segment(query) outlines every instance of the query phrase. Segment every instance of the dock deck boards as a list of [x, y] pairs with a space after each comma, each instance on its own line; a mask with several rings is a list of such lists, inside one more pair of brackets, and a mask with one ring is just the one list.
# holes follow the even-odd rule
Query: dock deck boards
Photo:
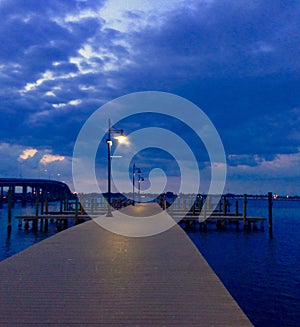
[[252, 326], [248, 319], [182, 229], [177, 225], [165, 232], [154, 236], [139, 238], [121, 236], [105, 230], [93, 221], [89, 221], [59, 233], [5, 260], [0, 263], [0, 326], [147, 326], [151, 327], [166, 326]]

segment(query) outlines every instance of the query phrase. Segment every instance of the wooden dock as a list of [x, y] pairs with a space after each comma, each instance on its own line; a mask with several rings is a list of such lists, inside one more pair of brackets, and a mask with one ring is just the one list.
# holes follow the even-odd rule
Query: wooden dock
[[[171, 206], [172, 201], [167, 205], [166, 197], [162, 196], [158, 198], [158, 202], [162, 209], [167, 210], [168, 214], [178, 223], [188, 229], [194, 228], [198, 225], [200, 230], [206, 231], [208, 225], [215, 223], [217, 229], [225, 229], [227, 225], [235, 225], [238, 231], [242, 221], [244, 230], [253, 230], [264, 229], [264, 223], [267, 218], [250, 216], [247, 213], [247, 195], [243, 194], [243, 208], [242, 213], [239, 213], [239, 203], [238, 198], [234, 199], [235, 203], [235, 208], [234, 212], [230, 212], [230, 204], [226, 196], [222, 196], [217, 205], [211, 203], [214, 196], [210, 195], [192, 196], [182, 197], [180, 202]], [[103, 196], [97, 197], [87, 196], [81, 196], [80, 199], [76, 198], [73, 202], [66, 200], [60, 202], [60, 210], [57, 212], [48, 212], [48, 201], [36, 200], [35, 213], [31, 215], [15, 216], [20, 220], [19, 227], [22, 227], [22, 221], [25, 229], [30, 229], [29, 222], [32, 223], [31, 229], [34, 231], [41, 231], [48, 232], [48, 220], [56, 222], [58, 232], [69, 227], [69, 221], [73, 221], [75, 225], [79, 223], [90, 219], [91, 215], [96, 216], [105, 215], [107, 211], [107, 204]], [[273, 196], [271, 191], [267, 194], [268, 203], [268, 226], [270, 235], [272, 235], [272, 214]], [[11, 231], [11, 219], [12, 215], [11, 208], [11, 201], [8, 201], [8, 231]], [[126, 210], [126, 207], [120, 206], [118, 210]]]
[[[107, 231], [93, 221], [88, 221], [57, 234], [1, 262], [0, 267], [1, 276], [0, 281], [0, 326], [119, 326], [177, 326], [253, 326], [182, 229], [177, 224], [166, 232], [153, 236], [140, 238], [121, 236]], [[136, 205], [140, 213], [155, 204]]]
[[264, 217], [247, 216], [231, 213], [225, 213], [216, 211], [212, 212], [198, 212], [200, 211], [189, 212], [186, 214], [181, 210], [168, 210], [168, 212], [181, 226], [184, 222], [186, 228], [196, 228], [197, 223], [200, 230], [206, 230], [208, 224], [215, 224], [217, 229], [224, 229], [228, 225], [234, 224], [238, 231], [241, 223], [243, 225], [243, 229], [248, 230], [258, 230], [258, 224], [260, 224], [262, 229], [264, 226], [264, 222], [268, 219]]

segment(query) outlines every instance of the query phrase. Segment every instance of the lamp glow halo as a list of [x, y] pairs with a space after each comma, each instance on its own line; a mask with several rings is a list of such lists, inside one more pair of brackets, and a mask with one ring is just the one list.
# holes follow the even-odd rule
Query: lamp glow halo
[[[211, 179], [208, 194], [214, 194], [220, 197], [224, 190], [226, 178], [226, 158], [222, 142], [216, 129], [208, 117], [201, 109], [191, 102], [174, 94], [152, 91], [129, 94], [108, 102], [97, 110], [90, 116], [81, 129], [74, 146], [72, 167], [73, 173], [73, 181], [76, 193], [80, 193], [84, 186], [88, 184], [90, 192], [103, 193], [107, 190], [101, 190], [97, 181], [95, 171], [95, 158], [101, 140], [106, 137], [107, 129], [104, 129], [109, 118], [115, 123], [132, 115], [138, 114], [157, 113], [175, 118], [189, 126], [197, 135], [206, 148], [211, 166]], [[118, 189], [119, 181], [116, 175], [123, 176], [130, 186], [130, 181], [128, 176], [129, 164], [133, 155], [148, 147], [155, 147], [169, 152], [175, 159], [180, 169], [181, 177], [180, 189], [184, 188], [187, 179], [187, 175], [193, 173], [194, 184], [189, 186], [189, 193], [198, 193], [200, 186], [200, 180], [198, 164], [191, 148], [179, 135], [165, 129], [152, 127], [150, 128], [142, 128], [128, 135], [134, 148], [131, 158], [122, 147], [118, 146], [114, 154], [123, 156], [121, 165], [117, 160], [112, 162], [112, 176], [115, 185]], [[165, 231], [178, 223], [173, 219], [164, 213], [150, 215], [144, 219], [127, 215], [119, 211], [111, 218], [100, 216], [93, 220], [109, 231], [126, 236], [137, 237], [144, 237], [154, 235]], [[184, 217], [186, 213], [181, 215]]]

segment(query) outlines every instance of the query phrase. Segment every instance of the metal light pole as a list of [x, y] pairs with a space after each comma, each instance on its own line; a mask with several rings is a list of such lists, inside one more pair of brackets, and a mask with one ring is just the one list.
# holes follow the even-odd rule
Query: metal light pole
[[108, 137], [106, 141], [107, 142], [108, 156], [108, 208], [107, 212], [106, 217], [111, 217], [113, 216], [111, 210], [111, 148], [112, 144], [111, 135], [113, 133], [119, 134], [121, 137], [125, 137], [122, 129], [112, 129], [111, 126], [110, 120], [108, 120]]
[[140, 197], [140, 186], [142, 185], [140, 185], [142, 181], [143, 183], [144, 179], [144, 178], [140, 176], [140, 175], [139, 173], [138, 182], [138, 201], [141, 202]]
[[135, 173], [141, 174], [141, 172], [140, 168], [137, 168], [134, 163], [133, 167], [132, 172], [133, 179], [132, 177], [133, 189], [133, 205], [135, 205]]

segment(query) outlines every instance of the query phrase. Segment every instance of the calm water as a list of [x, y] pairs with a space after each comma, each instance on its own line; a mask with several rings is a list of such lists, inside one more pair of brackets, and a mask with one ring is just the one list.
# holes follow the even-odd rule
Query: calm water
[[[12, 227], [12, 231], [10, 235], [8, 235], [7, 230], [7, 204], [3, 204], [3, 208], [0, 208], [0, 261], [48, 237], [55, 234], [57, 232], [55, 224], [49, 224], [49, 230], [47, 233], [43, 232], [37, 232], [35, 233], [29, 230], [27, 231], [23, 229], [18, 229], [19, 220], [14, 218], [14, 216], [19, 215], [26, 215], [35, 214], [35, 205], [28, 205], [23, 209], [20, 203], [16, 203], [15, 207], [13, 208]], [[59, 209], [59, 203], [53, 203], [49, 205], [49, 211], [54, 211]]]
[[[187, 233], [227, 288], [243, 309], [255, 326], [300, 326], [300, 202], [284, 201], [275, 201], [273, 207], [273, 237], [270, 239], [266, 222], [264, 231], [253, 232], [235, 231], [233, 226], [231, 231], [217, 231], [213, 228], [206, 233], [197, 231]], [[258, 200], [249, 202], [249, 215], [258, 215], [267, 216], [267, 201]]]
[[[273, 238], [269, 237], [266, 222], [264, 231], [250, 232], [243, 232], [242, 227], [238, 233], [233, 227], [224, 231], [216, 231], [214, 227], [209, 228], [208, 232], [191, 231], [187, 233], [225, 285], [249, 317], [255, 326], [300, 326], [300, 202], [290, 201], [275, 201], [273, 215]], [[56, 226], [49, 224], [49, 229], [47, 233], [18, 230], [18, 221], [13, 218], [13, 228], [10, 236], [7, 235], [7, 207], [4, 205], [0, 212], [0, 261], [56, 233]], [[249, 215], [267, 215], [267, 201], [249, 201]], [[17, 204], [13, 211], [15, 215], [34, 212], [34, 206], [23, 208]], [[52, 204], [48, 210], [52, 211], [58, 208], [57, 204]]]

